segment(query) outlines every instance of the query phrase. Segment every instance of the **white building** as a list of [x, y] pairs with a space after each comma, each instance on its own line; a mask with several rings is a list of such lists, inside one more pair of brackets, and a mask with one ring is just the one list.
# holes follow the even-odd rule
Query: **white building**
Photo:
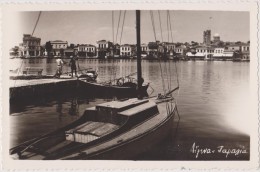
[[134, 50], [132, 45], [126, 44], [122, 45], [120, 47], [120, 56], [124, 56], [122, 57], [126, 56], [124, 57], [129, 57], [133, 55]]
[[52, 46], [52, 52], [54, 56], [61, 56], [61, 51], [67, 49], [68, 45], [68, 42], [66, 41], [56, 40], [54, 41], [50, 41], [50, 42]]

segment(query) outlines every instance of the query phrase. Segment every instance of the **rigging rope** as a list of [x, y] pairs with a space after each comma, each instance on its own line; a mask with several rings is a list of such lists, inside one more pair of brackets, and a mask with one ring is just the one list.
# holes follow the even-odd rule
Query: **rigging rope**
[[172, 40], [171, 40], [173, 44], [173, 36], [172, 33], [171, 20], [170, 14], [169, 10], [167, 11], [169, 16], [170, 29], [171, 33], [170, 31], [171, 35], [171, 38]]
[[[162, 81], [163, 89], [164, 95], [166, 93], [164, 80], [163, 75], [163, 73], [161, 63], [159, 58], [159, 64]], [[154, 12], [150, 11], [150, 14], [153, 28], [155, 40], [155, 44], [156, 42], [156, 37], [155, 26], [153, 13]], [[158, 54], [158, 48], [157, 50], [157, 56]]]
[[114, 45], [114, 11], [112, 11], [112, 36], [113, 38], [112, 39]]
[[153, 12], [151, 10], [150, 13], [152, 24], [154, 35], [155, 41], [156, 43], [157, 37], [156, 39], [156, 34], [154, 21]]
[[124, 25], [125, 20], [126, 10], [124, 11], [123, 20], [121, 32], [120, 40], [120, 44], [121, 46], [122, 33], [123, 33]]
[[170, 32], [169, 25], [169, 15], [167, 10], [167, 32], [168, 42], [171, 42], [169, 41], [170, 37], [170, 33], [168, 32]]
[[115, 40], [117, 43], [118, 32], [120, 24], [121, 16], [121, 11], [120, 9], [119, 15], [117, 28], [116, 35], [116, 40]]
[[41, 11], [40, 11], [35, 25], [33, 30], [32, 35], [32, 37], [34, 33], [39, 21], [41, 15]]
[[158, 9], [158, 14], [160, 26], [161, 36], [162, 43], [163, 42], [163, 38], [162, 29], [161, 18], [160, 11]]

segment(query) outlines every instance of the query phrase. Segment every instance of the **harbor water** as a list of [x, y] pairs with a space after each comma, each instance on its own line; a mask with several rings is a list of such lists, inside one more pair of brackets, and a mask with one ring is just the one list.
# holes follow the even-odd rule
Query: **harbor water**
[[[250, 93], [249, 91], [250, 63], [245, 63], [226, 61], [178, 61], [180, 62], [169, 61], [165, 62], [142, 60], [142, 75], [145, 81], [150, 83], [151, 87], [148, 90], [148, 94], [153, 95], [165, 92], [170, 88], [175, 88], [179, 82], [180, 90], [174, 93], [176, 99], [180, 120], [175, 116], [174, 123], [169, 137], [153, 148], [135, 158], [135, 160], [249, 160], [250, 144], [249, 128], [248, 116], [250, 115], [249, 100]], [[60, 95], [56, 98], [48, 99], [41, 99], [40, 97], [32, 103], [22, 103], [10, 104], [10, 143], [11, 147], [33, 138], [52, 131], [66, 125], [79, 118], [83, 113], [86, 108], [91, 107], [97, 104], [108, 101], [116, 98], [96, 97], [94, 94], [90, 96], [81, 96], [77, 94], [73, 96]], [[109, 60], [87, 59], [79, 59], [79, 69], [93, 68], [98, 70], [98, 81], [105, 81], [132, 73], [136, 73], [136, 60]], [[43, 68], [43, 74], [54, 74], [56, 70], [56, 63], [55, 59], [13, 59], [9, 61], [12, 63], [10, 70], [14, 70], [18, 68], [33, 67], [38, 67]], [[64, 65], [63, 72], [69, 72], [71, 68], [66, 64]], [[65, 62], [70, 60], [64, 59]]]

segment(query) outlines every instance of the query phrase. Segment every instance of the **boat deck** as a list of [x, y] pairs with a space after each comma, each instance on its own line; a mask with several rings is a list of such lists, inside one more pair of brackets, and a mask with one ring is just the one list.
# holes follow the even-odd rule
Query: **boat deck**
[[[90, 148], [79, 153], [76, 153], [63, 158], [64, 159], [72, 159], [79, 156], [79, 154], [84, 155], [89, 155], [93, 153], [94, 154], [98, 152], [101, 153], [99, 152], [110, 150], [109, 148], [114, 147], [114, 148], [118, 146], [123, 142], [126, 143], [126, 142], [130, 142], [134, 139], [140, 137], [146, 133], [153, 132], [154, 128], [156, 127], [160, 127], [161, 124], [162, 126], [162, 121], [166, 120], [168, 116], [167, 112], [166, 111], [166, 104], [160, 104], [158, 106], [160, 114], [156, 115], [145, 121], [140, 125], [124, 133], [123, 133], [117, 137], [106, 142], [100, 144], [96, 146]], [[172, 108], [176, 107], [175, 106], [175, 104], [173, 104]], [[83, 157], [79, 157], [83, 159], [85, 158]]]

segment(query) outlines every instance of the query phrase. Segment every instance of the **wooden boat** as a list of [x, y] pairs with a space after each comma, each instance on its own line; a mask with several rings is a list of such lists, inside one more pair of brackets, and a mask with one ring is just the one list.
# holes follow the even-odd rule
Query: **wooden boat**
[[10, 153], [14, 159], [43, 159], [47, 160], [52, 159], [130, 159], [143, 152], [159, 142], [167, 136], [172, 127], [176, 107], [174, 103], [169, 103], [156, 104], [154, 99], [147, 99], [139, 100], [136, 98], [123, 101], [115, 101], [104, 103], [92, 108], [88, 108], [82, 117], [73, 123], [63, 128], [53, 132], [31, 140], [24, 143], [11, 149]]
[[[132, 97], [136, 97], [138, 93], [137, 86], [137, 81], [136, 83], [133, 79], [129, 79], [129, 77], [126, 78], [120, 78], [116, 79], [114, 83], [109, 82], [109, 83], [103, 82], [105, 83], [100, 83], [88, 81], [83, 80], [85, 84], [84, 85], [85, 90], [89, 92], [91, 95], [91, 93], [95, 93], [96, 96], [100, 95], [105, 96], [112, 96]], [[141, 94], [144, 94], [142, 95], [147, 96], [147, 90], [149, 86], [149, 83], [143, 83], [141, 89]]]

